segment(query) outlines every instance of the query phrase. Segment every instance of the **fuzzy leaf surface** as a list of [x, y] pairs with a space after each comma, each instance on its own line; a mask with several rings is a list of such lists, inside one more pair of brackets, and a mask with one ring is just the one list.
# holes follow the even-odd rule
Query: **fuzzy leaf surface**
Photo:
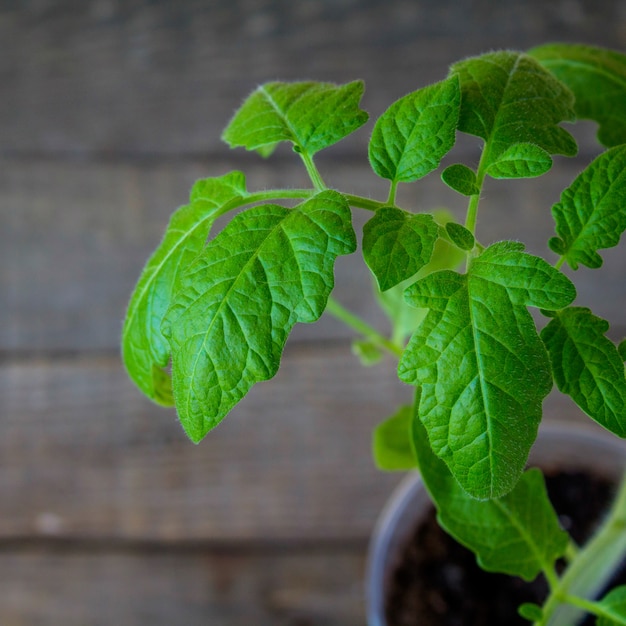
[[376, 465], [379, 469], [387, 471], [402, 471], [416, 468], [416, 461], [411, 436], [412, 430], [413, 410], [411, 406], [401, 406], [395, 414], [381, 423], [374, 429], [373, 438], [373, 454]]
[[570, 396], [585, 413], [604, 427], [620, 437], [626, 437], [626, 380], [624, 372], [624, 364], [616, 346], [605, 335], [609, 328], [608, 322], [592, 314], [589, 309], [581, 307], [570, 307], [557, 312], [540, 334], [550, 354], [555, 381], [560, 391]]
[[363, 257], [376, 278], [381, 291], [385, 291], [412, 276], [430, 261], [438, 235], [438, 226], [430, 214], [413, 214], [396, 208], [387, 207], [380, 209], [363, 227]]
[[525, 472], [512, 491], [502, 498], [483, 501], [472, 498], [461, 488], [444, 463], [434, 455], [429, 444], [427, 433], [418, 419], [413, 424], [413, 442], [421, 475], [437, 508], [439, 524], [457, 540], [475, 553], [479, 564], [484, 570], [518, 576], [527, 581], [533, 580], [541, 571], [552, 567], [555, 561], [565, 553], [569, 539], [567, 533], [560, 528], [557, 515], [548, 498], [542, 473], [536, 468]]
[[496, 179], [526, 178], [539, 176], [549, 171], [552, 166], [552, 160], [549, 154], [539, 146], [528, 143], [519, 143], [511, 146], [504, 151], [487, 169], [487, 174]]
[[241, 172], [234, 171], [221, 177], [204, 179], [196, 182], [191, 190], [190, 203], [178, 209], [172, 216], [161, 243], [149, 259], [139, 279], [129, 303], [122, 334], [122, 351], [124, 363], [130, 377], [149, 398], [161, 404], [172, 405], [171, 378], [165, 370], [170, 358], [170, 345], [161, 332], [161, 324], [169, 305], [180, 274], [201, 251], [204, 246], [217, 210], [229, 202], [246, 197], [245, 178]]
[[475, 245], [475, 237], [467, 228], [462, 225], [455, 222], [448, 222], [445, 227], [447, 233], [453, 243], [462, 250], [468, 251], [473, 249]]
[[462, 164], [454, 164], [449, 166], [443, 171], [441, 176], [444, 183], [454, 190], [463, 195], [468, 196], [474, 195], [480, 193], [480, 188], [477, 183], [476, 173], [468, 167]]
[[249, 150], [258, 150], [265, 156], [269, 155], [279, 142], [289, 141], [300, 150], [311, 155], [337, 142], [364, 124], [368, 118], [367, 113], [359, 108], [359, 103], [364, 91], [363, 81], [355, 81], [344, 85], [318, 82], [272, 82], [260, 86], [247, 98], [235, 114], [221, 137], [232, 147], [244, 147]]
[[[465, 257], [464, 252], [441, 237], [436, 241], [431, 261], [414, 276], [383, 292], [376, 288], [374, 289], [378, 302], [390, 321], [392, 328], [392, 341], [398, 345], [403, 345], [426, 315], [427, 310], [409, 305], [404, 298], [404, 292], [407, 286], [423, 275], [444, 269], [455, 269], [461, 264]], [[435, 215], [436, 222], [444, 225], [452, 218], [443, 211]]]
[[577, 269], [579, 263], [591, 268], [599, 268], [602, 264], [602, 258], [596, 251], [616, 246], [626, 226], [626, 145], [609, 149], [595, 159], [588, 166], [561, 195], [560, 202], [553, 206], [552, 211], [558, 237], [550, 240], [551, 249], [564, 257], [572, 269]]
[[621, 585], [613, 589], [599, 602], [604, 614], [598, 617], [596, 622], [597, 626], [626, 626], [626, 586]]
[[376, 122], [369, 145], [369, 158], [373, 171], [383, 178], [396, 182], [409, 182], [417, 180], [437, 168], [441, 160], [454, 145], [460, 106], [460, 94], [458, 78], [452, 77], [435, 84], [425, 87], [407, 95], [392, 104]]
[[418, 281], [406, 290], [406, 299], [412, 306], [429, 308], [427, 316], [414, 333], [399, 363], [398, 374], [402, 381], [422, 388], [418, 414], [426, 428], [435, 453], [444, 460], [462, 487], [475, 498], [483, 499], [500, 497], [512, 489], [522, 472], [541, 417], [541, 402], [552, 387], [549, 357], [526, 306], [557, 310], [569, 304], [575, 297], [575, 290], [569, 279], [539, 258], [523, 252], [522, 243], [501, 242], [491, 246], [472, 262], [467, 274], [463, 275], [450, 271], [437, 272]]
[[534, 144], [549, 154], [575, 155], [578, 148], [573, 137], [557, 124], [563, 121], [575, 119], [574, 98], [570, 91], [536, 60], [522, 53], [509, 51], [491, 53], [461, 61], [452, 65], [451, 73], [460, 77], [462, 94], [459, 130], [483, 138], [486, 143], [482, 161], [485, 169], [497, 162], [508, 149], [517, 144]]
[[595, 120], [599, 125], [598, 139], [601, 144], [607, 147], [612, 147], [626, 142], [626, 55], [606, 49], [578, 44], [549, 44], [531, 49], [529, 53], [566, 85], [575, 95], [575, 110], [579, 118]]
[[255, 207], [236, 216], [191, 265], [183, 275], [181, 285], [165, 317], [163, 331], [172, 346], [172, 367], [176, 407], [183, 426], [192, 441], [198, 441], [225, 416], [255, 383], [273, 377], [277, 371], [285, 342], [295, 322], [312, 322], [318, 319], [324, 310], [334, 282], [334, 263], [337, 256], [354, 252], [356, 244], [349, 207], [342, 195], [333, 191], [324, 191], [292, 209], [273, 205]]

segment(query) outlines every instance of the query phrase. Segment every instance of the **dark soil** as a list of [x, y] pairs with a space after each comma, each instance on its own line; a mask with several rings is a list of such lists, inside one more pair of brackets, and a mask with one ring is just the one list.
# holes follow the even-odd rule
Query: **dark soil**
[[[529, 622], [518, 615], [517, 607], [526, 601], [542, 604], [547, 592], [547, 586], [542, 576], [529, 584], [519, 578], [485, 572], [477, 566], [474, 554], [451, 539], [436, 523], [434, 509], [428, 517], [416, 530], [406, 548], [393, 576], [386, 609], [388, 626], [529, 626]], [[613, 494], [612, 486], [606, 480], [580, 473], [562, 473], [550, 476], [546, 474], [546, 483], [550, 497], [564, 527], [578, 544], [582, 544], [592, 533], [598, 521], [606, 511]], [[626, 583], [626, 571], [619, 571], [610, 586]], [[590, 617], [581, 624], [591, 626], [596, 622]]]

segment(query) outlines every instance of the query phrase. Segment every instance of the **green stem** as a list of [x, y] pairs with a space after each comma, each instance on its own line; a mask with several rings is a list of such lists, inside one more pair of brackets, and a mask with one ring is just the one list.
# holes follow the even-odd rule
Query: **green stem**
[[397, 181], [392, 181], [390, 187], [389, 193], [387, 201], [387, 205], [392, 207], [395, 206], [395, 202], [397, 189]]
[[360, 318], [346, 309], [330, 296], [327, 304], [326, 311], [380, 347], [388, 351], [398, 358], [402, 356], [403, 350], [366, 323]]
[[608, 516], [594, 537], [580, 550], [559, 581], [557, 587], [552, 589], [543, 609], [543, 619], [535, 626], [571, 626], [579, 621], [582, 615], [582, 607], [579, 601], [571, 603], [571, 595], [587, 601], [595, 596], [606, 584], [616, 569], [626, 556], [626, 474], [622, 479], [618, 493]]
[[312, 156], [307, 153], [307, 152], [303, 150], [299, 152], [299, 153], [305, 166], [309, 176], [314, 186], [317, 191], [323, 191], [327, 188], [323, 180], [319, 171], [315, 165]]
[[235, 198], [222, 206], [211, 216], [216, 219], [232, 210], [243, 206], [255, 204], [271, 200], [288, 199], [293, 199], [300, 200], [309, 198], [317, 192], [311, 189], [275, 189], [252, 193], [246, 196]]
[[578, 607], [584, 611], [600, 617], [604, 617], [608, 619], [613, 623], [626, 624], [626, 621], [620, 616], [618, 616], [606, 610], [600, 603], [587, 600], [576, 596], [568, 595], [563, 599], [567, 602]]
[[372, 211], [376, 211], [383, 207], [388, 206], [386, 202], [381, 202], [364, 197], [345, 193], [343, 195], [351, 206]]
[[557, 269], [557, 270], [561, 268], [565, 261], [565, 256], [561, 256], [557, 261], [555, 264], [555, 269]]

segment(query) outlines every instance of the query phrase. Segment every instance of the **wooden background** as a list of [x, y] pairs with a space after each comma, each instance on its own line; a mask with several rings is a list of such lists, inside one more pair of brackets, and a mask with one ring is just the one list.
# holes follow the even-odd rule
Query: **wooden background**
[[[295, 330], [277, 378], [254, 389], [240, 407], [198, 447], [187, 442], [173, 412], [149, 404], [129, 383], [120, 364], [118, 342], [126, 302], [147, 255], [159, 241], [170, 212], [185, 201], [193, 180], [239, 168], [247, 170], [251, 188], [305, 184], [304, 173], [287, 149], [268, 161], [223, 147], [218, 138], [234, 107], [260, 82], [272, 79], [367, 80], [364, 106], [375, 117], [403, 93], [443, 77], [454, 59], [498, 47], [524, 48], [550, 40], [579, 41], [626, 50], [626, 4], [596, 0], [527, 1], [449, 0], [217, 0], [211, 2], [168, 0], [3, 1], [0, 12], [0, 625], [195, 625], [258, 626], [359, 625], [364, 623], [362, 578], [369, 532], [398, 476], [377, 473], [370, 459], [370, 429], [407, 397], [408, 390], [395, 381], [392, 362], [363, 371], [350, 354], [350, 333], [331, 319]], [[557, 161], [552, 175], [535, 181], [488, 185], [479, 228], [482, 241], [517, 236], [528, 241], [530, 251], [544, 252], [550, 225], [549, 207], [582, 166], [580, 158]], [[610, 251], [602, 275], [581, 271], [580, 302], [615, 321], [614, 337], [626, 334], [623, 252]], [[368, 172], [364, 150], [371, 125], [318, 161], [329, 182], [346, 190], [383, 197], [384, 187]], [[338, 299], [383, 329], [385, 324], [368, 299], [368, 278], [356, 256], [342, 259], [337, 268]], [[403, 200], [425, 208], [444, 205], [460, 211], [460, 201], [431, 175], [420, 188], [403, 189]], [[582, 128], [582, 159], [594, 154], [593, 128]], [[550, 398], [551, 415], [569, 415], [569, 403]], [[458, 153], [475, 160], [477, 141], [463, 141]]]

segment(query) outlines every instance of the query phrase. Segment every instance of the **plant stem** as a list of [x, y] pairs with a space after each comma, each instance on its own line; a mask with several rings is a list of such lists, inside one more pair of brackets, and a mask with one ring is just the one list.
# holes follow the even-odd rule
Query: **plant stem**
[[608, 516], [594, 537], [582, 548], [566, 570], [556, 587], [552, 590], [544, 606], [544, 618], [535, 626], [571, 626], [579, 621], [582, 615], [583, 608], [580, 601], [572, 603], [571, 596], [575, 596], [584, 601], [594, 597], [606, 584], [616, 569], [626, 556], [626, 474], [622, 479], [619, 490]]
[[342, 195], [346, 198], [348, 202], [351, 206], [372, 211], [374, 212], [383, 207], [388, 206], [386, 202], [382, 202], [374, 200], [361, 196], [344, 193]]
[[312, 156], [302, 149], [299, 153], [305, 166], [309, 176], [314, 186], [317, 191], [323, 191], [327, 188], [323, 180], [319, 171], [315, 165]]
[[403, 350], [366, 323], [360, 318], [347, 310], [335, 300], [329, 296], [326, 311], [377, 345], [398, 357], [402, 356]]
[[392, 181], [390, 187], [387, 203], [387, 205], [392, 207], [395, 206], [396, 193], [397, 189], [397, 181]]

